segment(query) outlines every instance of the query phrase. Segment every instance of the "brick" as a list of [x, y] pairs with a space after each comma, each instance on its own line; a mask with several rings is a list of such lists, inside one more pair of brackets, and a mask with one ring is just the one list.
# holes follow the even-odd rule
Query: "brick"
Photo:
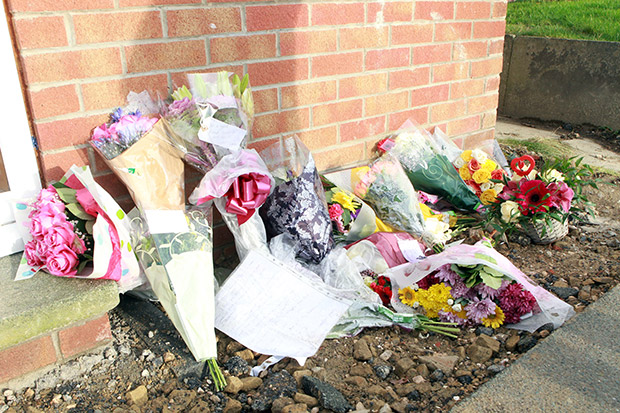
[[489, 55], [500, 54], [504, 53], [503, 52], [504, 46], [504, 38], [500, 38], [502, 39], [491, 40], [489, 43]]
[[481, 77], [491, 75], [496, 75], [502, 72], [503, 60], [502, 56], [501, 56], [481, 61], [471, 62], [471, 77]]
[[389, 76], [389, 89], [392, 90], [402, 88], [408, 88], [421, 86], [429, 84], [431, 69], [427, 65], [426, 67], [418, 67], [411, 69], [396, 71], [390, 71]]
[[187, 41], [178, 41], [162, 43], [146, 44], [126, 46], [124, 47], [127, 63], [127, 69], [129, 73], [142, 72], [156, 70], [162, 70], [206, 65], [206, 53], [204, 40], [189, 40]]
[[487, 1], [477, 1], [473, 2], [458, 2], [456, 5], [456, 20], [467, 20], [488, 19], [491, 15], [491, 3]]
[[450, 63], [442, 65], [434, 66], [432, 70], [432, 78], [434, 83], [465, 79], [469, 77], [469, 62], [457, 62], [455, 63]]
[[94, 320], [88, 321], [82, 325], [76, 326], [68, 327], [58, 332], [61, 353], [67, 358], [99, 346], [105, 342], [111, 340], [112, 336], [108, 316], [109, 315], [106, 314]]
[[248, 31], [255, 31], [307, 27], [309, 24], [308, 4], [280, 4], [278, 5], [252, 6], [246, 6], [246, 26]]
[[368, 97], [365, 100], [365, 116], [375, 116], [381, 114], [402, 110], [409, 107], [409, 92], [405, 91], [400, 92]]
[[466, 97], [480, 95], [484, 93], [485, 82], [484, 79], [473, 79], [459, 82], [455, 82], [451, 83], [450, 88], [450, 99], [460, 99]]
[[39, 119], [61, 115], [76, 112], [80, 110], [80, 106], [75, 84], [64, 86], [47, 88], [34, 92], [29, 92], [31, 107], [35, 119]]
[[463, 119], [453, 120], [447, 123], [447, 128], [446, 132], [449, 136], [462, 134], [471, 132], [476, 131], [480, 128], [480, 115], [472, 116]]
[[430, 122], [433, 124], [465, 116], [467, 113], [467, 105], [465, 100], [458, 100], [460, 101], [442, 103], [435, 105], [430, 108]]
[[491, 130], [483, 131], [476, 133], [466, 137], [463, 142], [463, 148], [471, 148], [469, 149], [478, 148], [484, 146], [490, 140], [494, 139], [494, 131], [492, 128]]
[[487, 56], [487, 51], [488, 47], [486, 41], [476, 41], [472, 42], [463, 42], [454, 44], [453, 53], [453, 61], [466, 60], [470, 60], [475, 59], [482, 58]]
[[473, 114], [497, 109], [498, 99], [498, 95], [499, 94], [495, 93], [490, 95], [472, 97], [468, 99], [468, 113]]
[[52, 154], [46, 154], [41, 157], [43, 177], [46, 182], [48, 182], [60, 179], [70, 167], [74, 164], [79, 166], [88, 165], [89, 161], [86, 147], [77, 149], [70, 149], [65, 151]]
[[[229, 65], [219, 66], [219, 64], [217, 68], [213, 68], [206, 70], [197, 69], [181, 70], [170, 73], [172, 81], [173, 88], [175, 89], [180, 86], [188, 84], [186, 75], [199, 72], [210, 72], [227, 71], [231, 73], [235, 73], [241, 77], [244, 73], [243, 65]], [[252, 79], [250, 79], [250, 83], [252, 84]]]
[[[58, 47], [68, 45], [67, 35], [63, 16], [41, 16], [28, 18], [14, 19], [13, 21], [18, 49], [44, 48], [49, 47]], [[44, 37], [40, 33], [45, 33]]]
[[437, 85], [426, 87], [416, 89], [412, 90], [411, 103], [412, 106], [415, 107], [426, 105], [439, 102], [446, 101], [449, 95], [449, 87], [448, 83], [443, 85]]
[[361, 72], [363, 67], [363, 52], [349, 52], [351, 53], [334, 54], [322, 56], [318, 56], [311, 58], [312, 72], [312, 77], [318, 77]]
[[313, 126], [319, 126], [339, 122], [345, 122], [362, 117], [363, 103], [362, 99], [355, 99], [357, 100], [344, 101], [340, 101], [336, 103], [319, 105], [314, 106], [312, 110], [312, 122]]
[[341, 2], [337, 3], [314, 3], [311, 10], [312, 14], [311, 21], [312, 26], [330, 25], [331, 26], [359, 23], [358, 24], [364, 23], [365, 13], [363, 3], [346, 3]]
[[119, 0], [119, 6], [122, 7], [148, 6], [166, 5], [187, 4], [192, 4], [201, 3], [201, 0]]
[[407, 22], [412, 21], [413, 13], [413, 2], [408, 1], [406, 2], [372, 2], [368, 4], [368, 23], [374, 23], [379, 21], [386, 22]]
[[271, 89], [253, 90], [252, 95], [254, 102], [255, 109], [255, 113], [260, 113], [272, 111], [279, 109], [278, 100], [278, 92], [277, 88], [269, 88]]
[[259, 153], [263, 150], [274, 144], [280, 140], [277, 138], [267, 138], [269, 139], [251, 140], [248, 145], [249, 149], [254, 149]]
[[414, 19], [431, 20], [444, 20], [453, 19], [454, 15], [454, 2], [450, 1], [416, 1], [415, 8]]
[[4, 350], [0, 350], [0, 383], [4, 383], [12, 379], [49, 365], [56, 361], [56, 355], [51, 336], [47, 335], [39, 338], [22, 343]]
[[302, 58], [300, 59], [292, 59], [248, 64], [248, 71], [250, 78], [251, 84], [257, 86], [271, 84], [284, 83], [308, 79], [308, 58]]
[[299, 138], [307, 147], [310, 151], [320, 150], [338, 143], [338, 126], [334, 125], [326, 127], [298, 133], [296, 134]]
[[161, 38], [163, 35], [161, 20], [161, 15], [159, 11], [150, 11], [146, 12], [124, 12], [81, 14], [72, 16], [75, 33], [76, 44], [82, 44], [146, 39]]
[[65, 0], [61, 1], [55, 0], [7, 0], [8, 7], [11, 12], [38, 12], [42, 11], [46, 12], [76, 10], [104, 9], [108, 8], [110, 9], [114, 7], [114, 0], [90, 0], [86, 2], [82, 0]]
[[503, 37], [505, 34], [505, 19], [500, 21], [486, 21], [474, 22], [473, 27], [473, 38], [486, 38]]
[[100, 48], [88, 50], [59, 52], [38, 54], [23, 57], [23, 64], [27, 82], [30, 86], [35, 83], [61, 81], [102, 76], [118, 75], [122, 74], [122, 68], [120, 56], [120, 50], [117, 48]]
[[493, 77], [486, 79], [485, 92], [488, 93], [494, 93], [499, 91], [500, 81], [500, 76], [498, 75]]
[[393, 131], [397, 130], [408, 120], [412, 121], [416, 124], [422, 126], [426, 124], [428, 120], [428, 107], [422, 107], [399, 112], [390, 113], [388, 120], [388, 130]]
[[508, 2], [504, 1], [493, 2], [492, 13], [492, 17], [495, 18], [504, 18], [506, 17], [507, 7], [507, 3]]
[[341, 142], [345, 142], [353, 140], [362, 139], [382, 134], [386, 132], [386, 116], [380, 116], [376, 117], [370, 118], [367, 117], [361, 120], [342, 124], [339, 127], [340, 138]]
[[282, 56], [333, 52], [337, 50], [337, 30], [324, 30], [296, 31], [284, 32], [280, 33], [280, 51]]
[[495, 126], [496, 124], [497, 111], [496, 110], [492, 110], [492, 111], [487, 112], [482, 115], [482, 123], [481, 127], [482, 129], [491, 128]]
[[331, 101], [335, 100], [337, 96], [337, 83], [334, 79], [333, 81], [317, 82], [303, 84], [291, 86], [282, 87], [281, 96], [282, 94], [282, 108], [285, 109], [300, 106], [304, 106]]
[[340, 79], [339, 84], [339, 96], [341, 99], [345, 98], [368, 95], [385, 92], [387, 89], [386, 85], [387, 75], [386, 73], [376, 73], [378, 74], [362, 75], [358, 75], [351, 77]]
[[339, 147], [338, 150], [329, 150], [321, 152], [314, 152], [313, 154], [318, 170], [321, 171], [328, 169], [340, 167], [358, 162], [365, 157], [365, 144], [362, 143], [357, 144], [345, 147]]
[[87, 143], [91, 135], [92, 130], [97, 126], [102, 124], [107, 121], [109, 115], [96, 115], [94, 116], [81, 116], [65, 120], [60, 120], [44, 122], [35, 122], [35, 134], [38, 140], [40, 150], [45, 151]]
[[373, 70], [391, 68], [409, 66], [410, 62], [410, 48], [399, 48], [396, 49], [370, 50], [366, 52], [365, 63], [366, 70]]
[[168, 27], [168, 35], [171, 37], [184, 37], [205, 35], [221, 33], [232, 33], [242, 31], [241, 14], [239, 7], [231, 7], [229, 8], [194, 8], [178, 10], [170, 10], [166, 11], [166, 15]]
[[427, 43], [432, 42], [433, 38], [434, 25], [431, 23], [417, 23], [412, 25], [404, 25], [392, 26], [392, 33], [391, 44], [394, 45]]
[[451, 60], [451, 44], [438, 44], [419, 46], [414, 46], [412, 49], [412, 61], [413, 65], [417, 65], [435, 63], [447, 62]]
[[[95, 177], [95, 181], [105, 189], [113, 198], [117, 199], [123, 197], [129, 197], [129, 193], [126, 187], [119, 179], [114, 173], [109, 173]], [[188, 172], [194, 170], [191, 168], [186, 168]], [[131, 210], [131, 208], [125, 209], [125, 212]]]
[[258, 138], [285, 133], [290, 133], [298, 130], [307, 129], [310, 123], [309, 109], [307, 108], [294, 110], [282, 111], [275, 113], [256, 116], [253, 131], [253, 135]]
[[470, 39], [472, 35], [472, 23], [466, 22], [452, 22], [448, 23], [437, 23], [435, 26], [435, 41], [438, 42], [462, 40]]
[[275, 34], [264, 34], [262, 35], [254, 34], [250, 36], [220, 37], [210, 38], [210, 44], [211, 62], [214, 63], [240, 61], [246, 60], [271, 58], [276, 56], [276, 38]]
[[382, 26], [374, 25], [374, 26], [350, 28], [344, 28], [340, 29], [340, 50], [344, 50], [368, 48], [385, 48], [388, 44], [389, 34], [387, 26]]
[[134, 77], [126, 77], [122, 79], [82, 84], [82, 93], [85, 109], [86, 111], [95, 110], [110, 109], [125, 104], [127, 95], [131, 90], [138, 93], [144, 90], [149, 92], [154, 99], [157, 91], [163, 96], [167, 96], [167, 78], [165, 74]]

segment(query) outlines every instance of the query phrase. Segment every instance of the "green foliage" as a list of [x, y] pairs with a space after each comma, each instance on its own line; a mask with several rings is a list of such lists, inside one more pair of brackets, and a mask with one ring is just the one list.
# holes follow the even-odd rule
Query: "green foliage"
[[519, 0], [508, 3], [506, 33], [521, 35], [574, 39], [612, 41], [620, 41], [620, 27], [617, 23], [620, 19], [620, 7], [617, 0]]

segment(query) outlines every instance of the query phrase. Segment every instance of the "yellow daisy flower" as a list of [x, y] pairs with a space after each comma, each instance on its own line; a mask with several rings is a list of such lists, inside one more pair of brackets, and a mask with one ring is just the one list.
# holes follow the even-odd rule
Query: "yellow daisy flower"
[[417, 296], [416, 292], [413, 288], [409, 287], [399, 289], [399, 297], [402, 303], [406, 305], [413, 306], [417, 299], [416, 295]]
[[360, 204], [354, 200], [353, 196], [342, 191], [336, 191], [332, 196], [332, 202], [335, 202], [339, 204], [344, 208], [352, 212], [355, 212], [357, 207], [359, 207]]
[[495, 329], [500, 327], [504, 322], [505, 318], [505, 316], [502, 310], [499, 306], [496, 306], [495, 314], [490, 315], [487, 317], [482, 319], [482, 324], [486, 327], [490, 327]]

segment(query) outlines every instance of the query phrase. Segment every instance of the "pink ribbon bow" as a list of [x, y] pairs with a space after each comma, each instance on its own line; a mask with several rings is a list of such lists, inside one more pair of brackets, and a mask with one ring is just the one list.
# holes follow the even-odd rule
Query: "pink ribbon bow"
[[228, 199], [226, 205], [226, 211], [237, 215], [239, 225], [245, 223], [264, 202], [269, 194], [271, 187], [271, 183], [268, 176], [258, 173], [253, 172], [237, 177], [225, 195]]

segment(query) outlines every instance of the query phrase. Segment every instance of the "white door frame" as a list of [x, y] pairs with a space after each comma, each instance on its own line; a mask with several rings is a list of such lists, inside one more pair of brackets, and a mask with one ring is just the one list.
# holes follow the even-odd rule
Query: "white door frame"
[[13, 51], [7, 19], [0, 17], [0, 58], [4, 67], [3, 71], [2, 94], [0, 98], [0, 144], [10, 190], [0, 194], [0, 257], [23, 250], [23, 244], [21, 235], [23, 231], [14, 221], [13, 212], [13, 203], [18, 200], [35, 195], [41, 188], [40, 176], [33, 144], [20, 81]]

